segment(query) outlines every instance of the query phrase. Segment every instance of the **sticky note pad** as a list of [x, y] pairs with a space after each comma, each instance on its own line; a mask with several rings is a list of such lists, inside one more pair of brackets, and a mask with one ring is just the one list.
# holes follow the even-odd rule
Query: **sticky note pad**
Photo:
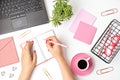
[[80, 23], [75, 33], [74, 38], [75, 39], [76, 39], [85, 43], [90, 44], [91, 44], [92, 41], [96, 32], [96, 28], [91, 25], [87, 24], [83, 22], [80, 22]]
[[81, 21], [91, 25], [93, 25], [94, 21], [95, 23], [96, 17], [95, 16], [88, 12], [82, 9], [80, 11], [73, 22], [69, 29], [71, 32], [75, 33], [77, 28], [79, 25], [79, 24]]

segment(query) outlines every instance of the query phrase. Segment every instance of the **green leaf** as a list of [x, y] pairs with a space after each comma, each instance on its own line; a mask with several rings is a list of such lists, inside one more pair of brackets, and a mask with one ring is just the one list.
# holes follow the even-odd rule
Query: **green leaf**
[[52, 12], [52, 20], [49, 20], [53, 22], [51, 23], [53, 23], [55, 27], [62, 24], [62, 21], [70, 19], [73, 14], [72, 10], [72, 6], [70, 5], [68, 5], [68, 0], [54, 0], [55, 4], [54, 6], [54, 10]]

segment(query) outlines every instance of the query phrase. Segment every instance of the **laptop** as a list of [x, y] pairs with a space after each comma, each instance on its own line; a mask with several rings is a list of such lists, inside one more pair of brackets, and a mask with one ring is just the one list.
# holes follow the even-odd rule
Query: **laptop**
[[48, 23], [49, 20], [48, 17], [44, 2], [44, 0], [0, 0], [0, 34], [2, 34], [15, 31], [23, 29], [32, 27], [43, 24]]

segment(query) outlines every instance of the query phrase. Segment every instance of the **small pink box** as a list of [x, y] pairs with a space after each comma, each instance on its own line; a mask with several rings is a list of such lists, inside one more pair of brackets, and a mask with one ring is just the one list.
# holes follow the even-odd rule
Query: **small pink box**
[[96, 32], [96, 28], [91, 25], [87, 24], [83, 22], [80, 22], [78, 27], [75, 33], [74, 38], [75, 39], [76, 39], [88, 44], [91, 44], [93, 39]]

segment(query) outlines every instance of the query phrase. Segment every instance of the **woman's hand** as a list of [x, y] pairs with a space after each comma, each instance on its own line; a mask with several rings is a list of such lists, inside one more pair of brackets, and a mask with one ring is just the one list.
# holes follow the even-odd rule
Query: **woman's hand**
[[50, 36], [52, 37], [47, 38], [46, 42], [48, 50], [50, 51], [53, 56], [54, 57], [55, 57], [60, 67], [62, 73], [63, 79], [64, 80], [75, 80], [73, 75], [68, 64], [67, 63], [63, 55], [62, 51], [61, 46], [54, 44], [49, 41], [52, 41], [57, 43], [61, 43], [60, 42], [55, 36]]
[[32, 41], [26, 41], [26, 43], [25, 47], [22, 48], [22, 70], [20, 75], [19, 80], [29, 80], [30, 77], [36, 65], [36, 51], [31, 51], [31, 49], [33, 45], [34, 42]]
[[60, 43], [60, 42], [55, 36], [51, 36], [47, 38], [46, 43], [48, 49], [53, 56], [53, 58], [54, 56], [57, 60], [58, 58], [63, 56], [61, 46], [54, 44], [48, 41], [54, 41], [52, 42]]

